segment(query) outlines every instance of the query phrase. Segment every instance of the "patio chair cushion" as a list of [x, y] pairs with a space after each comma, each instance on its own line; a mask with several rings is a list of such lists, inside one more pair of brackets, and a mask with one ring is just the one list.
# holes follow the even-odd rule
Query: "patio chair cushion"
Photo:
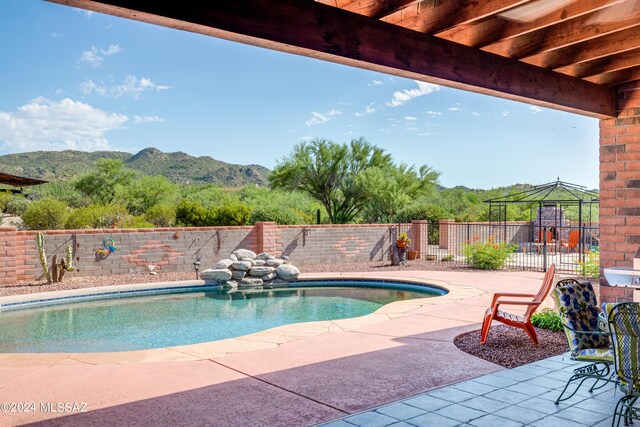
[[[595, 291], [590, 283], [578, 283], [565, 286], [559, 286], [555, 288], [553, 294], [556, 305], [560, 313], [562, 321], [564, 325], [571, 352], [574, 357], [580, 357], [579, 355], [581, 350], [592, 349], [608, 348], [610, 343], [609, 336], [601, 331], [598, 326], [598, 315], [602, 312], [597, 303]], [[585, 331], [581, 334], [579, 331]]]
[[586, 361], [605, 361], [612, 362], [614, 356], [612, 348], [589, 348], [577, 351], [576, 358]]

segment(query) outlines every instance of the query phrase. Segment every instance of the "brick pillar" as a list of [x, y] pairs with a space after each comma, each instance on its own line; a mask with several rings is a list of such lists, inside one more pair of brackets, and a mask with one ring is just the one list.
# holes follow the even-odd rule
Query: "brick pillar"
[[[640, 244], [640, 82], [619, 87], [618, 92], [618, 118], [600, 120], [600, 267], [631, 266], [633, 257]], [[632, 298], [632, 289], [607, 287], [606, 279], [601, 276], [601, 301], [624, 301]]]
[[450, 228], [449, 224], [455, 222], [452, 220], [439, 220], [439, 247], [442, 249], [449, 249], [449, 242]]
[[18, 264], [16, 252], [16, 227], [0, 227], [0, 284], [11, 284], [17, 282], [17, 266]]
[[[428, 243], [428, 221], [424, 220], [411, 220], [411, 233], [413, 240], [413, 246], [417, 252], [416, 259], [422, 259], [422, 248], [426, 251]], [[427, 253], [423, 254], [426, 255]]]
[[256, 224], [258, 231], [258, 252], [266, 252], [276, 256], [278, 247], [278, 242], [281, 238], [279, 230], [274, 222], [257, 222]]

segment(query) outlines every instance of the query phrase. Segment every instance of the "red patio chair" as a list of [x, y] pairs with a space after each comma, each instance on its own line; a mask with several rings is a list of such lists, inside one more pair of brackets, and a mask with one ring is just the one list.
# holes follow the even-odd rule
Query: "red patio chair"
[[[531, 316], [547, 296], [552, 286], [555, 268], [555, 264], [551, 264], [545, 275], [540, 289], [537, 294], [511, 293], [498, 293], [494, 294], [491, 307], [489, 307], [485, 313], [481, 331], [481, 345], [485, 344], [493, 319], [507, 325], [524, 329], [535, 345], [538, 345], [537, 335], [533, 326], [530, 320]], [[505, 312], [499, 309], [501, 305], [512, 305], [527, 306], [525, 314], [521, 316]], [[527, 298], [530, 300], [504, 299], [502, 297], [519, 298]]]

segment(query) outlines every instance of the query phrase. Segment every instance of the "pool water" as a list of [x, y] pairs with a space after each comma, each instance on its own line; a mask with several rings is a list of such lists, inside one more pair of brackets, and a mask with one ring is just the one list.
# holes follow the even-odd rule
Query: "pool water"
[[437, 296], [444, 293], [437, 289], [426, 288], [421, 292], [399, 288], [351, 287], [320, 286], [230, 292], [218, 290], [95, 300], [4, 312], [0, 313], [0, 353], [43, 352], [108, 352], [158, 348], [206, 342], [245, 335], [282, 325], [302, 322], [339, 319], [366, 315], [384, 305], [394, 301]]

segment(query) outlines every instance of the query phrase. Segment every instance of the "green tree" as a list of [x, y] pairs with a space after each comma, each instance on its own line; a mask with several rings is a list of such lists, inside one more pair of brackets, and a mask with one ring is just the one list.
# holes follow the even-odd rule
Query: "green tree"
[[116, 192], [116, 199], [124, 201], [130, 213], [137, 215], [141, 215], [147, 212], [153, 207], [160, 204], [166, 204], [175, 203], [178, 196], [178, 186], [162, 176], [144, 176], [133, 181], [128, 186], [119, 186]]
[[319, 201], [325, 207], [331, 223], [347, 223], [352, 221], [365, 207], [369, 200], [368, 192], [358, 174], [367, 168], [376, 167], [384, 168], [392, 165], [392, 158], [381, 149], [370, 144], [363, 139], [352, 140], [349, 145], [341, 145], [325, 139], [318, 139], [297, 145], [288, 157], [278, 162], [270, 177], [271, 188], [303, 191]]
[[374, 167], [363, 170], [358, 177], [359, 183], [366, 189], [369, 200], [363, 212], [365, 222], [392, 222], [397, 214], [416, 198], [433, 192], [439, 173], [424, 165], [417, 170], [412, 166], [402, 163], [398, 166]]
[[95, 203], [104, 204], [108, 204], [114, 201], [119, 186], [126, 186], [131, 183], [135, 175], [134, 171], [124, 168], [124, 164], [121, 160], [107, 159], [101, 159], [96, 162], [96, 171], [87, 174], [79, 178], [75, 183], [74, 187], [79, 191], [90, 198]]

